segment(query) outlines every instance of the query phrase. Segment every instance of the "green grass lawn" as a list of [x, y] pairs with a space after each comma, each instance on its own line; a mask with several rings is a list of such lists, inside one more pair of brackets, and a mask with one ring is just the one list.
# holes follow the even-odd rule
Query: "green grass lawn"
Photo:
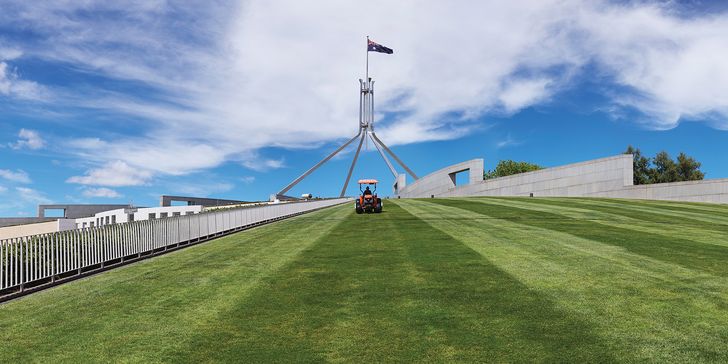
[[350, 205], [331, 208], [237, 234], [50, 289], [0, 306], [0, 362], [309, 362], [601, 362], [728, 362], [728, 206], [660, 202], [578, 199], [504, 198], [386, 200], [384, 214], [356, 215]]

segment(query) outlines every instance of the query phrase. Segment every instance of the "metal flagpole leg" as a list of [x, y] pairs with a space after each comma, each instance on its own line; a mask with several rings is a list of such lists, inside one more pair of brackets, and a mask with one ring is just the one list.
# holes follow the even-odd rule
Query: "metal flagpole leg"
[[378, 143], [397, 161], [410, 175], [412, 177], [416, 180], [420, 178], [400, 160], [382, 141], [378, 138], [374, 132], [371, 132], [371, 135], [377, 143]]
[[366, 133], [362, 135], [362, 136], [355, 155], [349, 170], [347, 177], [340, 194], [340, 197], [344, 197], [345, 193], [356, 163], [362, 146], [364, 140], [366, 136]]
[[281, 190], [277, 195], [283, 195], [298, 183], [309, 175], [322, 165], [333, 157], [359, 137], [361, 136], [362, 130], [360, 129], [357, 135], [352, 138], [329, 155], [311, 168], [303, 174]]
[[364, 125], [363, 120], [363, 111], [365, 106], [364, 102], [363, 93], [365, 87], [363, 81], [359, 78], [360, 84], [360, 97], [359, 118], [359, 122], [360, 128]]
[[[391, 163], [382, 149], [372, 137], [373, 146], [374, 145], [386, 163], [396, 180], [398, 174], [396, 170]], [[370, 137], [371, 139], [371, 134]]]

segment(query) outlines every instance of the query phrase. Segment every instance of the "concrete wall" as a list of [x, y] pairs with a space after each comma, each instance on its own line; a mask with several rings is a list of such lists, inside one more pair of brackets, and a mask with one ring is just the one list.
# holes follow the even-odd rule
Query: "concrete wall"
[[459, 172], [469, 171], [469, 183], [470, 185], [482, 182], [483, 170], [483, 159], [475, 159], [452, 165], [432, 173], [413, 182], [403, 187], [399, 187], [397, 196], [405, 198], [410, 197], [430, 197], [430, 195], [441, 197], [451, 194], [457, 188], [454, 175]]
[[196, 197], [180, 196], [176, 196], [162, 195], [160, 198], [160, 206], [164, 207], [171, 206], [173, 201], [186, 202], [188, 206], [196, 205], [200, 205], [205, 207], [212, 206], [219, 206], [232, 205], [246, 203], [246, 201], [232, 200], [221, 199], [207, 198]]
[[[473, 171], [482, 174], [482, 159], [476, 159], [447, 167], [422, 178], [399, 190], [398, 196], [405, 198], [416, 197], [496, 196], [542, 196], [565, 197], [600, 197], [683, 201], [721, 203], [728, 203], [728, 179], [707, 180], [633, 186], [632, 155], [618, 155], [610, 157], [493, 179], [478, 181]], [[463, 186], [454, 186], [451, 173], [467, 168], [471, 170], [471, 183]]]
[[0, 227], [0, 239], [8, 239], [47, 233], [70, 230], [75, 228], [75, 220], [71, 219], [56, 219], [56, 220], [38, 223], [27, 224], [14, 226]]
[[406, 187], [406, 175], [404, 174], [399, 174], [396, 178], [394, 183], [393, 186], [393, 192], [394, 196], [399, 195], [399, 191], [405, 187]]
[[572, 196], [576, 197], [601, 191], [607, 191], [619, 189], [632, 184], [632, 155], [620, 155], [611, 157], [551, 168], [499, 178], [485, 180], [478, 183], [445, 193], [446, 196], [531, 196]]
[[[427, 197], [480, 196], [528, 196], [532, 194], [536, 196], [583, 196], [588, 193], [616, 190], [632, 183], [632, 158], [629, 154], [610, 157], [510, 176], [486, 180], [482, 180], [483, 168], [483, 159], [476, 159], [454, 165], [440, 170], [420, 179], [400, 190], [400, 197]], [[453, 172], [462, 170], [470, 168], [470, 184], [461, 186], [456, 186], [451, 177]]]
[[96, 213], [123, 208], [127, 208], [131, 207], [130, 205], [118, 204], [50, 204], [46, 205], [38, 205], [38, 217], [45, 217], [45, 210], [50, 209], [59, 210], [64, 210], [64, 218], [70, 219], [88, 217], [95, 215]]
[[31, 224], [44, 222], [53, 221], [57, 220], [59, 218], [33, 217], [13, 217], [11, 218], [0, 218], [0, 227], [12, 226], [17, 225]]
[[669, 183], [629, 186], [611, 191], [596, 192], [585, 196], [598, 197], [659, 200], [668, 200], [694, 202], [723, 203], [728, 203], [728, 179], [711, 179], [713, 180], [692, 181]]

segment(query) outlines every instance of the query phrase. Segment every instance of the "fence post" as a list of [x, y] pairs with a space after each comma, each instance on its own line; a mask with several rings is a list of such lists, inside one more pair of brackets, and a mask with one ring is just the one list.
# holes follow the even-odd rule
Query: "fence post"
[[27, 262], [25, 262], [24, 255], [24, 239], [23, 237], [20, 241], [21, 246], [20, 247], [20, 292], [23, 292], [24, 290], [25, 275], [27, 268]]
[[55, 265], [56, 267], [55, 260], [55, 243], [57, 239], [57, 238], [60, 233], [56, 233], [55, 235], [54, 233], [50, 243], [51, 251], [50, 257], [51, 283], [55, 282]]

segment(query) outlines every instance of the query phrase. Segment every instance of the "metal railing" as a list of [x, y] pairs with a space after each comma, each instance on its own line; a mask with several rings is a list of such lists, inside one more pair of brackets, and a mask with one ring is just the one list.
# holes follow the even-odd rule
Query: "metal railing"
[[347, 198], [287, 203], [254, 207], [234, 208], [203, 213], [126, 223], [0, 240], [0, 298], [20, 294], [30, 288], [52, 285], [95, 271], [106, 269], [173, 249], [273, 221], [346, 202]]

